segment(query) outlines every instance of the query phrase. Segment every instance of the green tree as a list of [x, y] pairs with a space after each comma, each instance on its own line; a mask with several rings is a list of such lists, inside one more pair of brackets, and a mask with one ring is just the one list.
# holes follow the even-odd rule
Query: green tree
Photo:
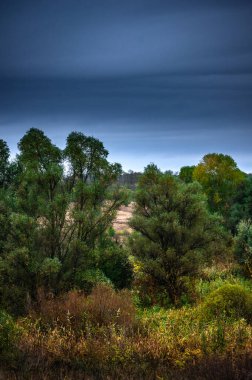
[[110, 279], [117, 289], [122, 289], [126, 287], [129, 287], [133, 279], [133, 269], [132, 265], [129, 260], [127, 249], [123, 246], [121, 246], [107, 236], [105, 236], [98, 249], [102, 254], [99, 255], [99, 267], [106, 276], [106, 277]]
[[18, 192], [18, 197], [21, 211], [31, 217], [33, 217], [37, 224], [37, 248], [40, 253], [40, 258], [44, 260], [53, 259], [61, 260], [64, 253], [64, 247], [63, 240], [68, 231], [66, 224], [66, 217], [69, 204], [69, 197], [66, 191], [64, 180], [63, 161], [63, 155], [60, 149], [53, 145], [50, 139], [39, 130], [32, 127], [19, 142], [19, 147], [20, 151], [19, 160], [22, 170]]
[[200, 163], [196, 167], [193, 172], [193, 179], [199, 182], [207, 196], [209, 205], [212, 211], [219, 212], [225, 217], [227, 216], [235, 193], [238, 187], [245, 179], [245, 174], [239, 170], [235, 161], [230, 156], [226, 155], [213, 153], [205, 155]]
[[125, 252], [109, 239], [108, 231], [120, 205], [127, 200], [127, 193], [114, 184], [121, 171], [120, 164], [110, 164], [107, 159], [108, 153], [99, 140], [74, 132], [68, 136], [66, 149], [63, 153], [41, 130], [31, 128], [19, 142], [20, 153], [16, 162], [19, 169], [15, 185], [3, 190], [0, 200], [0, 294], [2, 302], [8, 310], [17, 313], [24, 313], [30, 301], [36, 301], [38, 288], [42, 287], [55, 293], [78, 286], [86, 288], [85, 284], [90, 283], [90, 274], [96, 274], [97, 279], [112, 281], [119, 287], [128, 280], [120, 281], [109, 264], [112, 260], [122, 276], [126, 276], [128, 261]]
[[4, 187], [7, 184], [8, 180], [9, 161], [10, 153], [9, 148], [7, 144], [4, 140], [0, 139], [0, 188]]
[[18, 145], [20, 152], [18, 159], [21, 170], [20, 185], [18, 194], [23, 211], [36, 218], [44, 215], [47, 204], [53, 202], [54, 199], [57, 193], [59, 183], [62, 181], [63, 175], [63, 170], [62, 153], [59, 148], [52, 144], [51, 140], [40, 130], [32, 128], [23, 136]]
[[228, 214], [228, 226], [234, 234], [235, 233], [239, 222], [242, 220], [252, 219], [252, 175], [246, 175], [245, 179], [239, 186], [234, 196], [233, 201]]
[[71, 255], [68, 255], [68, 261], [67, 266], [73, 269], [68, 272], [69, 280], [74, 282], [75, 276], [80, 277], [80, 272], [82, 273], [89, 268], [88, 262], [94, 257], [92, 252], [97, 252], [96, 248], [100, 243], [106, 231], [112, 222], [120, 205], [127, 200], [127, 193], [114, 184], [121, 173], [121, 166], [118, 164], [112, 164], [107, 161], [108, 152], [100, 141], [92, 137], [88, 137], [79, 132], [72, 132], [67, 139], [67, 144], [64, 153], [69, 173], [67, 178], [68, 188], [72, 194], [71, 212], [70, 216], [73, 221], [74, 229], [73, 239], [69, 247]]
[[140, 179], [136, 193], [136, 208], [130, 224], [136, 232], [130, 242], [132, 252], [141, 262], [143, 272], [151, 277], [157, 287], [164, 287], [172, 302], [176, 302], [184, 287], [186, 277], [192, 277], [197, 274], [201, 260], [221, 252], [225, 243], [225, 234], [219, 223], [219, 218], [208, 212], [205, 198], [198, 183], [185, 184], [174, 176], [161, 173], [155, 165], [148, 165]]
[[0, 293], [1, 305], [7, 310], [12, 313], [19, 314], [23, 314], [27, 309], [27, 307], [32, 299], [36, 300], [36, 292], [38, 285], [38, 269], [40, 257], [36, 249], [35, 237], [36, 233], [36, 224], [34, 219], [24, 214], [14, 213], [12, 212], [5, 216], [8, 223], [8, 228], [0, 258]]
[[235, 254], [238, 261], [244, 268], [249, 274], [251, 277], [252, 275], [252, 221], [250, 220], [242, 220], [238, 225], [237, 231], [237, 235], [235, 239]]
[[191, 183], [193, 180], [193, 171], [194, 173], [195, 166], [182, 166], [179, 173], [179, 178], [186, 183]]

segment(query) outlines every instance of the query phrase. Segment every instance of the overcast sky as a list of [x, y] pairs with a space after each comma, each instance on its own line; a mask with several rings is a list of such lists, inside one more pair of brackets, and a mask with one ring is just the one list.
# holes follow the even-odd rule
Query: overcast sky
[[197, 164], [204, 154], [214, 152], [230, 154], [244, 171], [252, 173], [252, 1], [239, 0], [99, 0], [42, 0], [38, 1], [0, 0], [0, 137], [7, 141], [12, 151], [16, 152], [17, 142], [30, 127], [41, 128], [58, 145], [63, 148], [68, 133], [74, 129], [101, 139], [110, 153], [109, 160], [121, 162], [124, 169], [142, 170], [149, 162], [155, 162], [160, 168], [176, 170], [186, 164]]

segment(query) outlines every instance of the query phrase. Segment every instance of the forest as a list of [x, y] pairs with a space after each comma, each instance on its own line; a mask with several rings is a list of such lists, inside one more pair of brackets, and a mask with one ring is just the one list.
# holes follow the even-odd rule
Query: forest
[[[18, 142], [18, 153], [14, 158], [5, 140], [0, 139], [0, 379], [153, 379], [166, 380], [213, 379], [217, 380], [248, 379], [252, 371], [252, 175], [241, 171], [232, 157], [219, 153], [207, 153], [196, 166], [183, 166], [178, 173], [171, 172], [167, 161], [167, 171], [161, 170], [152, 162], [141, 173], [136, 173], [137, 186], [126, 176], [123, 181], [121, 164], [108, 162], [108, 152], [101, 141], [77, 131], [67, 135], [65, 149], [59, 149], [40, 129], [32, 128]], [[115, 231], [113, 224], [120, 206], [133, 204], [133, 213], [129, 223], [130, 231]]]

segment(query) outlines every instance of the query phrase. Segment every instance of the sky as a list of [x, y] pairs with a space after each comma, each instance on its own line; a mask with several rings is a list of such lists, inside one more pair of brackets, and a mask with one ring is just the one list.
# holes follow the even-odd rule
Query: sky
[[0, 137], [8, 142], [13, 155], [17, 152], [17, 142], [30, 127], [42, 129], [58, 147], [64, 148], [66, 137], [72, 131], [79, 131], [102, 140], [109, 153], [109, 160], [121, 163], [124, 170], [142, 170], [150, 162], [156, 163], [161, 169], [178, 171], [181, 166], [197, 164], [205, 154], [215, 152], [231, 155], [242, 170], [252, 173], [252, 0], [237, 0], [39, 0], [0, 0]]

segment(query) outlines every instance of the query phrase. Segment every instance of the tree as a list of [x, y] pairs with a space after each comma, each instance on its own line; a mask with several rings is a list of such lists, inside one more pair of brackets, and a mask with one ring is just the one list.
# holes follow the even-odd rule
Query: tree
[[9, 162], [10, 153], [9, 148], [7, 144], [4, 140], [0, 139], [0, 188], [4, 187], [6, 185], [8, 176]]
[[245, 179], [245, 174], [239, 170], [235, 161], [230, 156], [226, 155], [213, 153], [205, 155], [200, 163], [196, 167], [193, 172], [193, 179], [197, 181], [201, 184], [204, 191], [207, 196], [210, 209], [212, 211], [221, 213], [225, 217], [227, 216], [235, 193], [238, 187]]
[[100, 141], [92, 137], [88, 137], [79, 132], [72, 132], [67, 139], [67, 144], [64, 153], [69, 171], [67, 180], [69, 189], [72, 195], [71, 211], [70, 216], [73, 221], [75, 228], [72, 241], [69, 247], [70, 252], [67, 266], [73, 268], [69, 273], [69, 280], [73, 282], [76, 275], [79, 279], [88, 267], [87, 263], [90, 262], [90, 253], [92, 253], [103, 238], [106, 231], [115, 217], [118, 207], [127, 200], [127, 193], [114, 185], [122, 170], [119, 164], [112, 164], [107, 161], [108, 152]]
[[191, 183], [193, 180], [193, 171], [194, 173], [195, 166], [182, 166], [179, 173], [179, 178], [186, 183]]
[[[56, 293], [76, 287], [85, 288], [85, 284], [89, 282], [87, 273], [98, 273], [98, 279], [110, 276], [119, 285], [125, 283], [117, 278], [108, 263], [110, 259], [115, 262], [121, 273], [129, 273], [126, 255], [121, 251], [116, 259], [116, 246], [109, 243], [108, 230], [115, 216], [118, 207], [126, 200], [127, 194], [114, 185], [118, 176], [121, 172], [120, 164], [110, 164], [107, 160], [108, 153], [100, 141], [76, 132], [69, 135], [66, 148], [64, 152], [54, 145], [48, 137], [40, 130], [32, 128], [23, 137], [19, 143], [20, 152], [17, 163], [20, 170], [13, 191], [13, 198], [6, 190], [0, 201], [0, 295], [6, 307], [13, 309], [17, 313], [24, 311], [28, 300], [37, 301], [37, 288], [42, 287], [46, 290]], [[14, 303], [13, 297], [20, 301]], [[67, 164], [68, 173], [64, 172]]]
[[252, 221], [250, 220], [241, 220], [238, 226], [237, 231], [237, 235], [235, 239], [235, 254], [238, 261], [249, 274], [251, 277], [252, 275]]
[[20, 206], [20, 211], [35, 219], [38, 226], [37, 242], [42, 257], [54, 259], [56, 256], [60, 261], [62, 254], [62, 239], [65, 229], [66, 215], [68, 208], [69, 198], [65, 189], [63, 173], [63, 156], [61, 150], [53, 144], [49, 138], [39, 129], [31, 128], [20, 141], [18, 145], [20, 150], [19, 160], [22, 170], [20, 177], [20, 185], [18, 191]]
[[[15, 185], [12, 190], [15, 201], [15, 207], [8, 207], [7, 196], [4, 201], [6, 211], [5, 224], [9, 226], [2, 243], [1, 268], [0, 279], [2, 298], [6, 306], [10, 301], [10, 307], [15, 307], [15, 312], [23, 312], [29, 299], [34, 301], [37, 297], [37, 289], [41, 286], [52, 289], [56, 291], [58, 287], [58, 277], [62, 268], [61, 258], [63, 254], [66, 229], [66, 217], [69, 203], [64, 184], [62, 153], [41, 130], [31, 128], [19, 142], [20, 153], [16, 163], [19, 170]], [[16, 303], [11, 296], [10, 289], [13, 289], [12, 294], [16, 299]]]
[[219, 218], [209, 213], [207, 207], [206, 200], [198, 183], [185, 184], [176, 177], [166, 173], [162, 174], [155, 165], [148, 165], [140, 179], [136, 193], [136, 208], [130, 223], [131, 227], [136, 231], [130, 242], [132, 252], [141, 262], [143, 272], [152, 278], [157, 288], [164, 287], [172, 302], [176, 302], [184, 287], [184, 281], [187, 276], [192, 277], [197, 274], [201, 260], [222, 251], [223, 245], [221, 241], [225, 234], [219, 223]]
[[59, 183], [62, 181], [63, 175], [63, 163], [61, 150], [52, 144], [51, 140], [46, 136], [43, 131], [33, 128], [32, 128], [23, 136], [18, 145], [20, 152], [18, 159], [22, 171], [20, 180], [19, 195], [23, 210], [31, 216], [38, 217], [44, 216], [44, 212], [48, 203], [52, 203], [57, 193]]
[[38, 286], [39, 266], [41, 259], [38, 253], [35, 241], [36, 231], [36, 224], [34, 219], [24, 214], [9, 212], [5, 217], [5, 222], [8, 222], [8, 228], [0, 257], [0, 292], [1, 306], [12, 313], [17, 314], [23, 314], [26, 310], [27, 306], [31, 299], [36, 299], [36, 291]]
[[235, 233], [238, 225], [241, 220], [247, 220], [252, 219], [252, 174], [246, 175], [245, 179], [239, 186], [234, 196], [227, 218], [228, 226], [233, 233]]

